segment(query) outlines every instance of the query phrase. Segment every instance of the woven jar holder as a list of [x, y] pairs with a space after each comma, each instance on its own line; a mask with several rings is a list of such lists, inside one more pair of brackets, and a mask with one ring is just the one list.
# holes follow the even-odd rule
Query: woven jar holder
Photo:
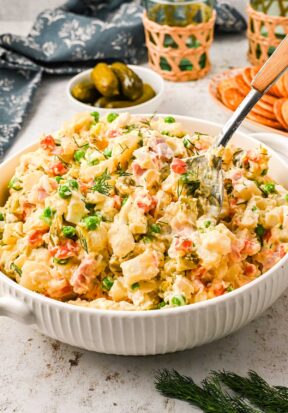
[[[161, 25], [149, 19], [144, 11], [143, 19], [150, 66], [165, 79], [172, 81], [184, 81], [195, 80], [204, 77], [210, 69], [211, 65], [209, 54], [209, 50], [213, 39], [216, 14], [213, 10], [213, 14], [208, 22], [197, 24], [193, 24], [183, 27], [177, 27], [165, 25]], [[166, 39], [169, 39], [170, 47], [165, 46]]]
[[[255, 10], [250, 6], [248, 6], [248, 26], [247, 35], [249, 43], [248, 60], [254, 65], [263, 65], [280, 43], [282, 39], [277, 38], [277, 32], [282, 31], [287, 35], [288, 33], [288, 17], [272, 16], [266, 14]], [[267, 32], [267, 36], [262, 34]]]

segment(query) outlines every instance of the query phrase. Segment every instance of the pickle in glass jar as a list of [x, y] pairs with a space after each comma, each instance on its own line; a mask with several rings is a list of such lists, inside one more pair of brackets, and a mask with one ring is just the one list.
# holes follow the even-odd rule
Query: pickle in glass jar
[[83, 80], [72, 87], [71, 92], [72, 96], [76, 99], [84, 103], [92, 103], [92, 105], [99, 96], [99, 92], [96, 89], [93, 83], [92, 83], [88, 80]]
[[93, 69], [91, 73], [91, 78], [96, 88], [102, 95], [106, 97], [110, 97], [119, 95], [119, 82], [117, 77], [110, 67], [105, 63], [98, 63]]
[[138, 99], [142, 95], [143, 91], [143, 83], [139, 76], [132, 70], [126, 65], [120, 62], [116, 62], [111, 65], [111, 68], [115, 74], [118, 78], [120, 82], [122, 94], [127, 98], [134, 101]]

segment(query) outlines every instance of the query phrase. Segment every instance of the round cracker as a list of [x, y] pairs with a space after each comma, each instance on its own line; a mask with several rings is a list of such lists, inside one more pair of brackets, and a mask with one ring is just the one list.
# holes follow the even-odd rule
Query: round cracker
[[260, 100], [261, 101], [262, 101], [272, 106], [274, 105], [274, 104], [277, 100], [277, 98], [271, 95], [267, 94], [265, 94], [265, 96], [264, 94]]
[[222, 96], [222, 94], [225, 90], [233, 88], [236, 88], [236, 83], [234, 78], [232, 77], [233, 78], [228, 78], [221, 80], [217, 86], [217, 93], [219, 98], [223, 101]]
[[252, 75], [251, 72], [251, 67], [246, 67], [243, 71], [242, 73], [243, 79], [245, 82], [247, 86], [251, 88]]
[[284, 97], [288, 97], [288, 91], [286, 89], [284, 82], [284, 77], [283, 75], [277, 80], [276, 85], [277, 87], [283, 98]]
[[282, 113], [282, 106], [286, 100], [285, 98], [283, 99], [278, 99], [275, 103], [273, 109], [274, 107], [274, 111], [276, 118], [278, 121], [282, 126], [285, 130], [288, 130], [288, 123], [286, 123]]
[[283, 97], [278, 87], [277, 82], [273, 84], [270, 88], [268, 92], [268, 94], [273, 96], [276, 97], [281, 98]]
[[259, 100], [257, 105], [262, 108], [262, 109], [267, 111], [271, 113], [271, 112], [274, 113], [273, 105], [270, 104], [266, 102], [261, 99]]
[[281, 112], [284, 119], [284, 121], [288, 126], [288, 99], [284, 99], [286, 100], [282, 103], [281, 110]]
[[256, 104], [252, 110], [251, 112], [257, 114], [255, 115], [259, 115], [268, 119], [275, 120], [275, 121], [277, 120], [274, 111], [268, 111], [264, 109], [258, 104]]
[[253, 66], [251, 69], [251, 73], [252, 79], [254, 78], [261, 68], [261, 66]]
[[282, 129], [282, 125], [277, 121], [270, 119], [268, 119], [259, 115], [257, 115], [254, 113], [250, 112], [247, 116], [247, 118], [258, 123], [274, 128], [278, 129]]
[[231, 88], [224, 90], [221, 95], [222, 97], [222, 102], [230, 109], [234, 111], [235, 110], [236, 110], [239, 105], [243, 100], [245, 96], [237, 89], [235, 88]]
[[288, 72], [285, 72], [283, 75], [283, 84], [286, 92], [288, 95]]
[[241, 92], [246, 95], [250, 92], [251, 88], [251, 87], [248, 86], [243, 78], [243, 77], [242, 73], [238, 73], [234, 78], [237, 85], [240, 89]]

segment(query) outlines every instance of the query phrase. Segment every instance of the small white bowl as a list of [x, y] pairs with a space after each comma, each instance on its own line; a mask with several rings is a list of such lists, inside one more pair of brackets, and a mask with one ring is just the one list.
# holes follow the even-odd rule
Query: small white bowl
[[67, 86], [66, 93], [69, 99], [74, 105], [76, 109], [81, 110], [97, 110], [102, 116], [106, 113], [110, 113], [112, 111], [118, 113], [130, 111], [128, 112], [133, 113], [151, 113], [155, 112], [162, 101], [164, 93], [164, 82], [161, 76], [155, 72], [150, 69], [134, 65], [128, 65], [128, 67], [134, 71], [142, 80], [145, 83], [149, 84], [156, 92], [156, 96], [148, 101], [141, 104], [124, 108], [118, 108], [108, 109], [95, 107], [91, 105], [81, 102], [74, 98], [71, 93], [71, 89], [78, 83], [84, 80], [90, 80], [90, 76], [92, 69], [89, 69], [80, 73], [72, 78], [69, 82]]

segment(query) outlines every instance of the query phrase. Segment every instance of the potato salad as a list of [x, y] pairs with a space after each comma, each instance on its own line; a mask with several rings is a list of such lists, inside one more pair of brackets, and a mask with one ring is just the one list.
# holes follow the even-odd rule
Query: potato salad
[[213, 143], [213, 138], [198, 132], [189, 133], [172, 117], [144, 117], [112, 113], [102, 117], [96, 112], [79, 115], [57, 132], [41, 137], [39, 149], [23, 155], [9, 184], [9, 194], [6, 204], [0, 208], [0, 267], [3, 272], [22, 286], [51, 298], [77, 305], [103, 309], [132, 310], [162, 309], [190, 304], [226, 294], [259, 277], [279, 261], [288, 251], [288, 192], [269, 177], [269, 156], [266, 149], [262, 147], [248, 151], [230, 146], [221, 150], [224, 185], [224, 202], [218, 219], [211, 217], [203, 212], [199, 195], [200, 181], [187, 167], [185, 159], [205, 153]]

